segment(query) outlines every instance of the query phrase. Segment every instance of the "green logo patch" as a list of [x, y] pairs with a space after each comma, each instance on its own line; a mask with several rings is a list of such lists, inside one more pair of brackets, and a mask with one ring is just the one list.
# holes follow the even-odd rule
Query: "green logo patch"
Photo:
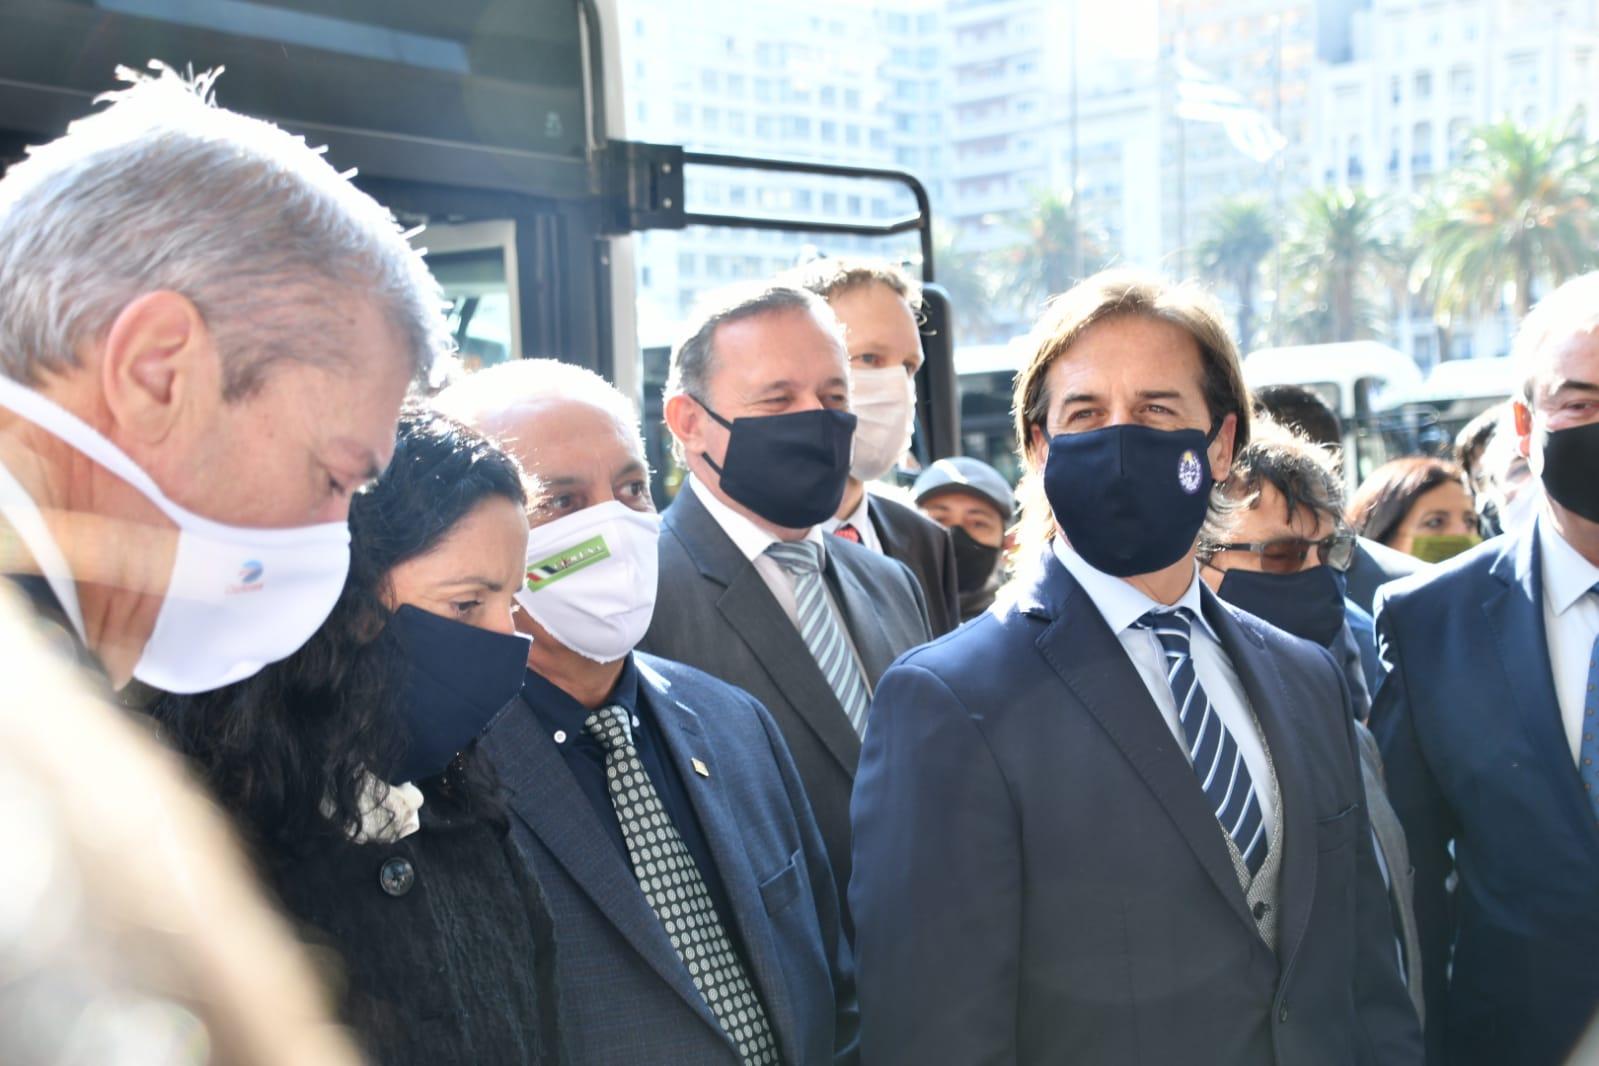
[[525, 578], [527, 589], [535, 591], [610, 557], [610, 552], [602, 536], [596, 536], [527, 566]]

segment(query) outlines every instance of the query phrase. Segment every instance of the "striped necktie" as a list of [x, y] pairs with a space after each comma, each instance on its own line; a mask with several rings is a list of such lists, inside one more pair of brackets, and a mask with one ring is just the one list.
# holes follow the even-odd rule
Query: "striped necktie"
[[[1595, 813], [1596, 822], [1599, 822], [1599, 738], [1599, 698], [1599, 638], [1596, 638], [1588, 666], [1587, 683], [1583, 694], [1584, 698], [1579, 753], [1579, 774]], [[1599, 599], [1599, 585], [1595, 585], [1588, 593]]]
[[632, 741], [627, 709], [612, 705], [590, 714], [583, 727], [606, 751], [605, 769], [608, 787], [636, 877], [648, 903], [656, 913], [707, 1005], [737, 1046], [742, 1061], [749, 1066], [777, 1066], [780, 1060], [766, 1012], [717, 912], [697, 865], [662, 803]]
[[822, 545], [803, 540], [792, 542], [774, 542], [765, 551], [794, 578], [799, 632], [858, 735], [864, 732], [870, 697], [846, 629], [826, 590], [822, 573]]
[[1262, 811], [1251, 776], [1235, 741], [1212, 706], [1196, 675], [1191, 650], [1191, 616], [1185, 607], [1172, 611], [1150, 611], [1133, 625], [1153, 632], [1164, 651], [1168, 682], [1179, 711], [1179, 719], [1193, 767], [1210, 806], [1221, 825], [1234, 842], [1251, 876], [1257, 874], [1268, 850]]

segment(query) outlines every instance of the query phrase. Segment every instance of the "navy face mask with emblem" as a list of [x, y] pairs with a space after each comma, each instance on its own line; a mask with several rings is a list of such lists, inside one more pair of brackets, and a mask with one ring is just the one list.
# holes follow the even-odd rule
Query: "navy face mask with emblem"
[[483, 734], [522, 688], [530, 640], [526, 637], [494, 632], [442, 617], [409, 605], [401, 605], [388, 622], [405, 658], [406, 675], [397, 710], [406, 744], [404, 756], [389, 777], [390, 784], [421, 780], [443, 772], [458, 753]]
[[848, 412], [824, 408], [778, 415], [737, 418], [730, 422], [697, 399], [711, 417], [731, 432], [723, 463], [720, 467], [707, 453], [700, 454], [719, 476], [721, 486], [728, 496], [768, 522], [787, 529], [808, 529], [833, 516], [841, 503], [849, 475], [857, 417]]
[[1205, 433], [1195, 429], [1168, 431], [1128, 423], [1077, 434], [1062, 434], [1051, 438], [1043, 485], [1056, 521], [1071, 547], [1096, 570], [1122, 578], [1159, 571], [1179, 561], [1193, 546], [1207, 513], [1212, 482]]
[[1227, 570], [1216, 593], [1223, 600], [1289, 633], [1329, 648], [1340, 631], [1345, 619], [1346, 575], [1326, 565], [1318, 565], [1296, 573], [1282, 574], [1234, 569]]

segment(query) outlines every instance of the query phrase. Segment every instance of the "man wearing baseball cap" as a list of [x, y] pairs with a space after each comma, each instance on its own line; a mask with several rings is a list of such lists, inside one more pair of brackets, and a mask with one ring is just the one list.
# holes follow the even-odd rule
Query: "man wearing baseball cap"
[[936, 461], [917, 478], [912, 490], [917, 506], [932, 519], [949, 529], [954, 546], [961, 621], [966, 621], [985, 611], [993, 602], [1003, 576], [1002, 558], [1011, 541], [1006, 531], [1014, 515], [1014, 497], [1008, 482], [992, 466], [974, 457], [962, 456]]

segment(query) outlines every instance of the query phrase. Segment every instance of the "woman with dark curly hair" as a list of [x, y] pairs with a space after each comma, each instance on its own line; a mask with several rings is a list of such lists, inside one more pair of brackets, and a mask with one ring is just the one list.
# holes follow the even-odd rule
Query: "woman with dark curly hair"
[[150, 708], [165, 739], [189, 758], [254, 847], [267, 878], [312, 945], [327, 947], [345, 1016], [377, 1063], [558, 1063], [552, 925], [538, 885], [511, 848], [491, 773], [474, 755], [474, 742], [521, 686], [528, 644], [511, 626], [512, 598], [522, 582], [527, 531], [524, 490], [518, 465], [478, 433], [431, 411], [413, 407], [402, 413], [393, 460], [384, 475], [350, 502], [351, 568], [340, 600], [324, 626], [298, 653], [233, 686], [192, 696], [163, 696]]
[[1411, 456], [1387, 462], [1371, 473], [1356, 491], [1345, 515], [1349, 525], [1357, 534], [1428, 562], [1438, 562], [1456, 555], [1480, 542], [1477, 516], [1460, 467], [1446, 460], [1421, 456]]

